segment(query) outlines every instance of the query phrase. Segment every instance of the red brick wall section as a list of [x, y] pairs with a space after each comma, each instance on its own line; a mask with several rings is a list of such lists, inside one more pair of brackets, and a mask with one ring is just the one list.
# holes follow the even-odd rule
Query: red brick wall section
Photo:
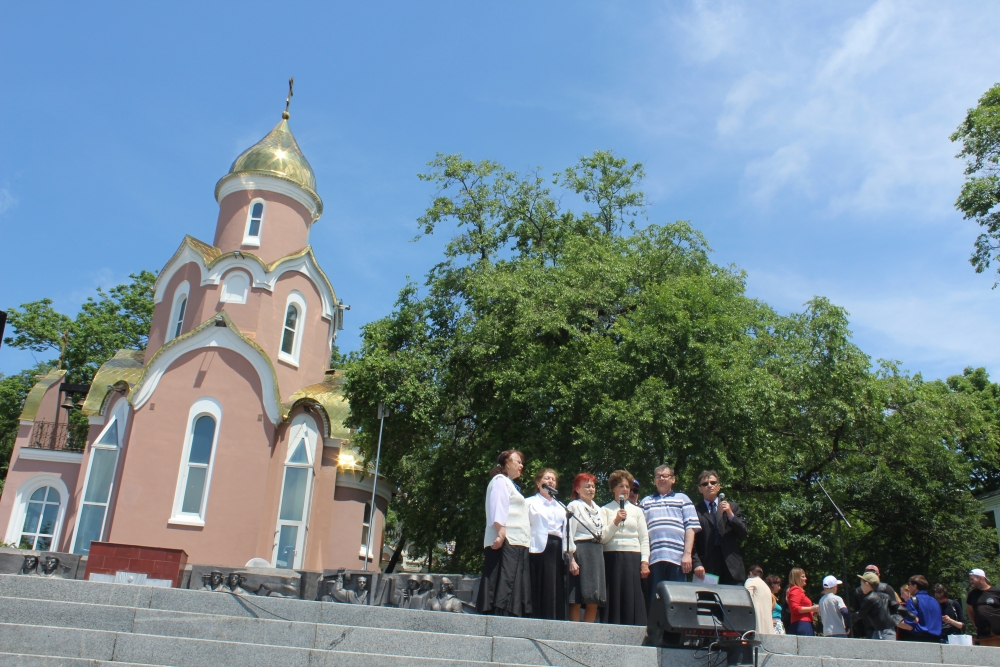
[[120, 571], [145, 574], [150, 578], [171, 580], [174, 586], [179, 588], [188, 557], [187, 553], [182, 550], [110, 543], [92, 542], [87, 560], [85, 579], [89, 579], [91, 573], [115, 575]]

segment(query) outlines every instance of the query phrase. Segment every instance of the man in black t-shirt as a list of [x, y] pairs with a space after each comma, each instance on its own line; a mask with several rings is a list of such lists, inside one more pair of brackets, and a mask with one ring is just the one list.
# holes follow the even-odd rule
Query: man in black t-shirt
[[969, 574], [971, 590], [967, 597], [968, 616], [972, 619], [977, 629], [978, 637], [988, 637], [994, 634], [1000, 634], [1000, 589], [991, 586], [983, 570], [978, 568], [972, 570]]

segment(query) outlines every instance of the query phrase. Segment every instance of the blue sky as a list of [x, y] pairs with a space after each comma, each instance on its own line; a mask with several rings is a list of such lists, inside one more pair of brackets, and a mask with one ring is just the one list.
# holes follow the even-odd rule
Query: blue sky
[[[414, 3], [6, 3], [0, 29], [0, 127], [0, 310], [46, 296], [71, 315], [95, 288], [124, 282], [130, 272], [161, 268], [187, 233], [211, 242], [217, 214], [214, 185], [241, 151], [261, 138], [279, 120], [289, 75], [297, 78], [291, 125], [316, 174], [326, 213], [313, 229], [312, 245], [342, 299], [353, 306], [339, 341], [345, 351], [359, 347], [359, 326], [388, 313], [407, 276], [419, 280], [440, 257], [444, 234], [411, 243], [433, 190], [415, 178], [437, 151], [498, 160], [511, 169], [556, 172], [596, 149], [608, 148], [646, 165], [651, 222], [688, 219], [710, 239], [715, 261], [748, 271], [748, 292], [786, 313], [815, 295], [825, 295], [849, 310], [856, 341], [872, 358], [892, 358], [928, 378], [945, 377], [973, 364], [1000, 373], [1000, 290], [990, 290], [995, 276], [976, 275], [967, 262], [977, 230], [952, 207], [964, 176], [948, 136], [983, 92], [1000, 79], [1000, 13], [984, 2], [674, 2]], [[32, 363], [31, 354], [0, 347], [0, 373], [15, 372]]]

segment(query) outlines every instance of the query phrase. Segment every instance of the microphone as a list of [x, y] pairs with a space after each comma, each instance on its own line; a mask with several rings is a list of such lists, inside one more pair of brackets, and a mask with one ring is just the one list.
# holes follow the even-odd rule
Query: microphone
[[725, 493], [719, 493], [718, 497], [718, 501], [721, 502], [725, 502]]
[[624, 510], [625, 508], [625, 495], [621, 494], [618, 498], [620, 506], [620, 509]]
[[550, 494], [554, 499], [558, 494], [557, 489], [547, 484], [542, 484], [542, 488]]

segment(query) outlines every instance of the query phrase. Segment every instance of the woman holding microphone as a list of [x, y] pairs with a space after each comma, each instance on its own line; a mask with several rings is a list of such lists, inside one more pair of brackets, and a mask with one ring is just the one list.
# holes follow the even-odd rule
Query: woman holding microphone
[[490, 473], [491, 478], [486, 495], [486, 527], [484, 537], [485, 561], [476, 606], [478, 613], [505, 616], [525, 616], [531, 612], [531, 589], [528, 562], [530, 539], [530, 525], [525, 499], [513, 481], [519, 478], [523, 469], [523, 456], [519, 451], [511, 449], [501, 453]]
[[596, 622], [598, 608], [605, 606], [607, 599], [602, 543], [602, 537], [606, 527], [606, 511], [593, 502], [596, 491], [596, 477], [588, 473], [581, 473], [573, 480], [573, 501], [566, 508], [573, 514], [568, 520], [569, 584], [568, 596], [570, 621], [579, 621], [581, 605], [585, 606], [583, 622]]
[[545, 487], [557, 489], [558, 473], [550, 468], [544, 468], [535, 475], [535, 483], [539, 492], [526, 500], [531, 530], [529, 559], [530, 567], [532, 616], [536, 618], [566, 620], [564, 542], [566, 518], [565, 511]]
[[608, 481], [614, 499], [603, 507], [609, 524], [602, 539], [607, 595], [605, 622], [613, 624], [647, 625], [647, 614], [641, 579], [649, 576], [649, 541], [644, 511], [627, 500], [633, 483], [633, 476], [626, 470], [617, 470], [610, 475]]

